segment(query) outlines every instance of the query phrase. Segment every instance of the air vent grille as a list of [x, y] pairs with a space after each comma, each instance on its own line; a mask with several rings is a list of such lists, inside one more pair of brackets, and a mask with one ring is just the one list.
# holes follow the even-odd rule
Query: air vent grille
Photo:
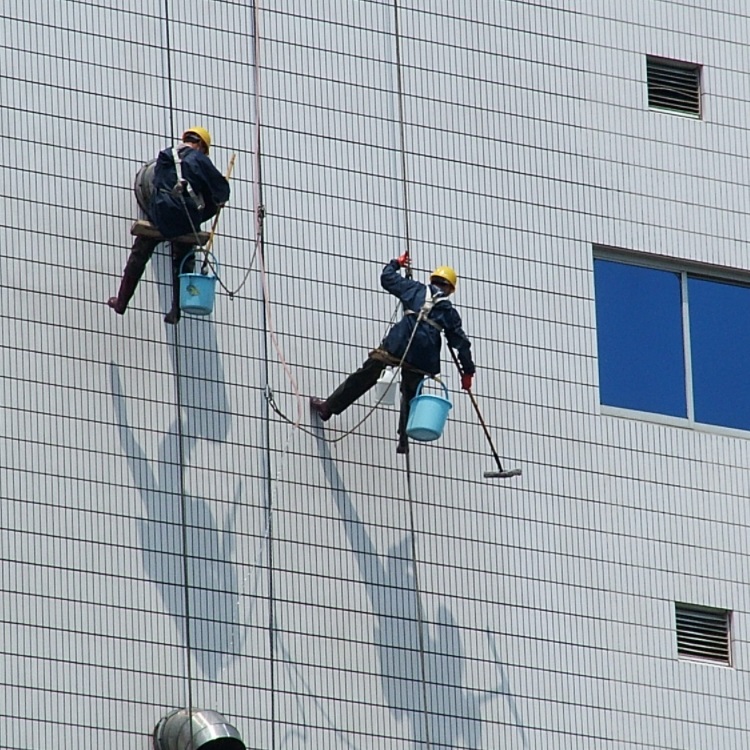
[[686, 604], [676, 603], [675, 607], [678, 655], [687, 658], [705, 660], [730, 665], [730, 612], [726, 610], [701, 607]]
[[660, 59], [647, 58], [648, 103], [650, 107], [661, 110], [700, 117], [701, 113], [700, 78], [700, 66], [696, 65]]

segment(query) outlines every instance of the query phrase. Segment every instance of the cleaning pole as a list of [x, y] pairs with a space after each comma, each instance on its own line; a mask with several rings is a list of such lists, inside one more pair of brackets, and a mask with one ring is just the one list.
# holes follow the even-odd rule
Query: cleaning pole
[[[497, 451], [495, 448], [490, 432], [482, 415], [475, 397], [469, 388], [466, 392], [469, 396], [485, 435], [498, 468], [498, 471], [487, 471], [482, 475], [486, 478], [499, 478], [504, 479], [521, 475], [523, 471], [519, 468], [509, 469], [504, 469]], [[463, 370], [453, 349], [449, 346], [449, 350], [460, 374], [463, 375]]]

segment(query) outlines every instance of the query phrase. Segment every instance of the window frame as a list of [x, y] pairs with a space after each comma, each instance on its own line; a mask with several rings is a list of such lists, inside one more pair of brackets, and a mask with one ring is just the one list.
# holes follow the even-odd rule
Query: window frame
[[[592, 256], [592, 283], [594, 307], [594, 324], [597, 367], [597, 389], [599, 396], [598, 403], [600, 415], [639, 420], [670, 426], [682, 427], [697, 431], [750, 439], [750, 426], [746, 429], [717, 425], [695, 420], [695, 414], [689, 310], [688, 277], [740, 285], [750, 290], [750, 270], [719, 266], [638, 251], [625, 250], [594, 244]], [[599, 379], [599, 352], [598, 331], [596, 323], [596, 293], [593, 263], [597, 260], [611, 261], [680, 274], [681, 310], [683, 333], [683, 351], [685, 375], [685, 389], [687, 418], [603, 404], [601, 400], [601, 385]]]

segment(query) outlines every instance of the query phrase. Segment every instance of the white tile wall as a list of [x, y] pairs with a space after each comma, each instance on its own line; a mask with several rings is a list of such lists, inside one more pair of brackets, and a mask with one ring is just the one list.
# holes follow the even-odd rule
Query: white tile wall
[[[192, 704], [219, 711], [238, 727], [249, 748], [562, 748], [693, 750], [745, 747], [750, 735], [745, 699], [750, 462], [745, 438], [600, 414], [591, 261], [594, 243], [748, 270], [747, 31], [750, 19], [742, 3], [651, 1], [625, 3], [446, 1], [206, 2], [5, 0], [0, 8], [0, 174], [0, 400], [0, 713], [7, 750], [94, 745], [120, 750], [150, 747], [152, 726], [169, 710]], [[378, 342], [398, 305], [379, 288], [380, 268], [409, 246], [419, 280], [436, 264], [454, 264], [460, 277], [456, 299], [477, 359], [476, 395], [504, 462], [525, 472], [507, 483], [482, 479], [496, 464], [447, 355], [443, 356], [455, 404], [442, 441], [412, 447], [410, 477], [395, 450], [396, 410], [379, 408], [347, 438], [374, 402], [369, 396], [321, 429], [308, 415], [307, 397], [327, 394]], [[210, 319], [185, 318], [175, 331], [161, 322], [170, 294], [167, 256], [155, 256], [124, 318], [104, 305], [119, 283], [135, 211], [131, 183], [138, 166], [196, 122], [210, 127], [220, 170], [237, 153], [230, 205], [221, 217], [216, 247], [223, 280], [236, 296], [220, 293]], [[675, 599], [733, 610], [733, 668], [677, 661], [673, 625]], [[645, 87], [647, 53], [704, 64], [703, 121], [648, 111]], [[255, 201], [260, 187], [265, 210], [266, 307], [255, 243]], [[299, 431], [268, 410], [266, 385], [280, 407]], [[255, 11], [260, 25], [260, 56], [255, 59]]]

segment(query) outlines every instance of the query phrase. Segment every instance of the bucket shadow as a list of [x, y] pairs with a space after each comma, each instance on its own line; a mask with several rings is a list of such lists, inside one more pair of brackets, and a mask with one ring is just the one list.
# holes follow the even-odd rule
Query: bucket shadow
[[[378, 623], [373, 639], [378, 651], [382, 688], [386, 702], [395, 718], [409, 724], [413, 748], [422, 748], [428, 743], [451, 748], [478, 748], [482, 746], [482, 706], [502, 695], [513, 702], [512, 713], [522, 747], [527, 747], [525, 734], [502, 666], [496, 657], [496, 666], [500, 672], [498, 689], [489, 691], [472, 691], [463, 687], [465, 657], [460, 630], [450, 610], [442, 604], [438, 607], [437, 620], [429, 633], [426, 627], [420, 639], [420, 607], [412, 555], [412, 535], [408, 532], [381, 557], [361, 520], [332, 459], [328, 444], [323, 438], [322, 428], [316, 442], [325, 475]], [[426, 711], [421, 648], [424, 643], [424, 674], [426, 685]]]
[[188, 466], [198, 438], [220, 439], [228, 433], [229, 422], [226, 411], [204, 421], [188, 397], [183, 398], [183, 425], [176, 418], [161, 441], [156, 456], [149, 456], [138, 442], [128, 422], [127, 403], [117, 365], [110, 363], [110, 377], [115, 419], [121, 446], [142, 501], [144, 514], [137, 522], [144, 569], [148, 577], [156, 586], [165, 608], [173, 618], [183, 643], [188, 642], [183, 559], [185, 545], [190, 562], [188, 569], [190, 628], [190, 649], [204, 676], [217, 678], [230, 658], [241, 649], [243, 629], [239, 627], [237, 575], [232, 560], [234, 549], [232, 530], [241, 490], [238, 484], [232, 506], [220, 528], [207, 500], [186, 494], [184, 501], [185, 527], [183, 531], [183, 503], [181, 499], [181, 465]]

